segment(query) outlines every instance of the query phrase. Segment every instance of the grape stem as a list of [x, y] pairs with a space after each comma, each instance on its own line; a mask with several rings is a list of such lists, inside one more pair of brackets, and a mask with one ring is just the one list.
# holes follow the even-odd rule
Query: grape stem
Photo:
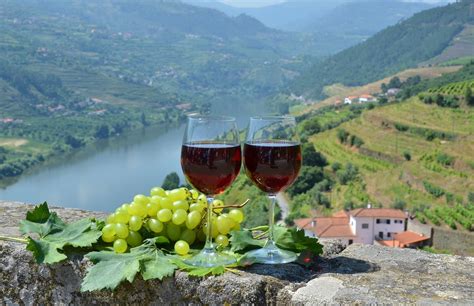
[[13, 242], [27, 244], [28, 242], [28, 240], [27, 239], [11, 237], [3, 236], [0, 235], [0, 240]]
[[217, 210], [225, 208], [242, 208], [247, 204], [249, 203], [250, 199], [248, 199], [241, 204], [234, 205], [230, 205], [214, 207], [212, 211]]

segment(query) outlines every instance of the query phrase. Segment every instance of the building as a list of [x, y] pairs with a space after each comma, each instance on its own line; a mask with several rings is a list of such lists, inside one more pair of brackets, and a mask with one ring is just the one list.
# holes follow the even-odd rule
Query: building
[[349, 96], [344, 99], [344, 104], [352, 104], [358, 102], [359, 97], [357, 96]]
[[400, 89], [398, 88], [390, 88], [389, 90], [388, 88], [386, 95], [389, 96], [396, 96], [400, 91]]
[[388, 246], [405, 247], [410, 247], [430, 238], [413, 232], [406, 232], [406, 215], [402, 210], [383, 208], [360, 208], [349, 211], [341, 211], [337, 212], [330, 217], [319, 217], [299, 219], [295, 220], [295, 223], [298, 228], [304, 230], [306, 235], [310, 237], [317, 237], [320, 239], [337, 239], [342, 240], [347, 246], [353, 243], [372, 244], [376, 243]]
[[359, 103], [375, 102], [376, 100], [377, 99], [373, 96], [368, 94], [364, 94], [359, 97]]

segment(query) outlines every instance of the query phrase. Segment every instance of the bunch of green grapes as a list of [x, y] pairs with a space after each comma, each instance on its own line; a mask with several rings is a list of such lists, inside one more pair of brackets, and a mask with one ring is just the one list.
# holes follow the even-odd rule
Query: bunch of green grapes
[[[174, 251], [180, 255], [187, 255], [193, 244], [205, 241], [206, 237], [205, 233], [207, 229], [207, 200], [205, 195], [195, 190], [189, 190], [185, 188], [180, 188], [167, 191], [159, 187], [151, 189], [150, 196], [136, 195], [130, 204], [124, 204], [116, 209], [116, 211], [107, 217], [106, 224], [102, 230], [102, 240], [107, 243], [113, 243], [113, 248], [116, 253], [125, 253], [129, 248], [139, 246], [145, 237], [164, 236], [174, 243]], [[220, 200], [214, 200], [213, 205], [211, 235], [218, 247], [225, 248], [229, 243], [228, 234], [232, 231], [240, 229], [240, 223], [245, 219], [241, 210], [235, 208], [224, 213], [224, 203]]]

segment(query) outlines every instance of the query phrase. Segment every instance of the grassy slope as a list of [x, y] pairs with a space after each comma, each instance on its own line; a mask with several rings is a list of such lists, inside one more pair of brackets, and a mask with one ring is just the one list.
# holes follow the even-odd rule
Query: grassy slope
[[[310, 139], [321, 152], [332, 162], [337, 161], [341, 163], [351, 162], [359, 167], [366, 185], [365, 191], [359, 186], [340, 186], [336, 188], [331, 196], [333, 205], [340, 208], [344, 200], [355, 196], [355, 201], [367, 198], [374, 203], [379, 203], [384, 206], [389, 206], [397, 199], [403, 200], [408, 204], [408, 208], [413, 208], [423, 204], [445, 204], [445, 197], [437, 199], [426, 192], [422, 182], [426, 180], [452, 193], [465, 199], [469, 190], [474, 190], [474, 112], [473, 108], [450, 109], [424, 104], [414, 98], [405, 102], [377, 108], [364, 112], [361, 117], [350, 121], [340, 126], [350, 133], [358, 136], [363, 139], [365, 143], [362, 148], [382, 153], [386, 156], [382, 159], [376, 159], [358, 150], [341, 145], [336, 138], [336, 128], [314, 136]], [[428, 141], [419, 136], [408, 133], [399, 132], [392, 125], [396, 122], [408, 125], [455, 133], [458, 137], [453, 141], [442, 141], [438, 139]], [[453, 167], [444, 167], [433, 162], [426, 161], [426, 156], [435, 154], [441, 151], [456, 158]], [[412, 161], [405, 161], [401, 155], [406, 151], [410, 152]], [[383, 127], [381, 122], [392, 123], [389, 127]]]
[[441, 76], [443, 74], [453, 72], [458, 70], [463, 66], [459, 66], [442, 67], [431, 67], [417, 68], [405, 70], [394, 75], [366, 85], [353, 87], [345, 86], [341, 84], [337, 84], [325, 87], [325, 92], [330, 97], [322, 101], [301, 109], [297, 112], [295, 112], [295, 115], [299, 115], [310, 112], [335, 103], [336, 100], [342, 100], [346, 97], [351, 95], [372, 94], [380, 92], [380, 87], [382, 83], [388, 83], [391, 78], [398, 76], [403, 81], [410, 77], [413, 77], [418, 75], [423, 79], [429, 79]]

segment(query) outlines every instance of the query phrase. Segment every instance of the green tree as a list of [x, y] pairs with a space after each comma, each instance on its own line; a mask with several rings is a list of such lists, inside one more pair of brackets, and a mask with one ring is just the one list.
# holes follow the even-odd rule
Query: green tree
[[102, 125], [97, 128], [95, 134], [94, 132], [94, 137], [98, 139], [105, 139], [109, 137], [110, 133], [109, 127], [108, 126], [104, 124], [105, 125]]
[[178, 188], [180, 184], [180, 180], [178, 174], [175, 172], [170, 172], [165, 178], [162, 184], [162, 188], [169, 190], [173, 189]]
[[313, 144], [311, 143], [304, 143], [302, 147], [302, 153], [303, 161], [304, 165], [308, 166], [319, 167], [323, 167], [327, 165], [328, 164], [326, 158], [319, 152], [317, 152]]
[[304, 193], [309, 190], [319, 182], [323, 180], [324, 176], [323, 172], [321, 168], [315, 167], [303, 166], [300, 174], [298, 178], [294, 183], [288, 190], [288, 192], [291, 196], [295, 196], [295, 195]]
[[346, 142], [349, 135], [349, 134], [346, 130], [342, 129], [338, 129], [337, 133], [337, 137], [340, 142], [340, 143], [344, 143]]
[[474, 106], [474, 97], [472, 93], [472, 88], [471, 90], [470, 86], [467, 86], [466, 90], [465, 91], [465, 100], [468, 106]]

